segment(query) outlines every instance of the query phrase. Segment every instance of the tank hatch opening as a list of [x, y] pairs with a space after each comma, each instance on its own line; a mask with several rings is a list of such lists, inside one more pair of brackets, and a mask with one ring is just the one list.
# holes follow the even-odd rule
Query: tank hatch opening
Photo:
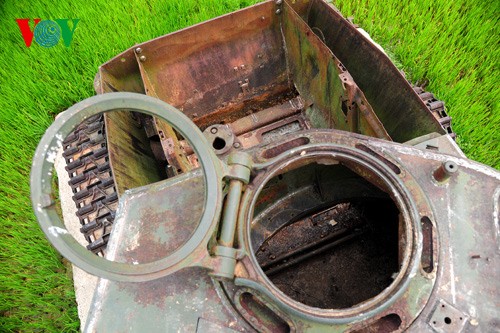
[[342, 164], [326, 165], [312, 163], [273, 177], [265, 186], [259, 197], [256, 208], [251, 235], [257, 261], [264, 272], [274, 285], [292, 299], [306, 305], [324, 309], [342, 309], [351, 307], [375, 297], [391, 284], [400, 269], [401, 253], [405, 243], [402, 223], [398, 207], [388, 194]]

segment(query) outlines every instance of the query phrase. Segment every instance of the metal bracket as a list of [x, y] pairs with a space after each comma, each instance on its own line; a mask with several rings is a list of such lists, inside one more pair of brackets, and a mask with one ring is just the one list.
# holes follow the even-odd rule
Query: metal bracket
[[468, 316], [448, 303], [441, 299], [436, 305], [431, 317], [429, 319], [428, 324], [432, 327], [434, 331], [443, 333], [448, 332], [462, 332], [469, 318]]
[[248, 93], [250, 89], [249, 88], [249, 81], [250, 80], [246, 79], [243, 81], [239, 81], [238, 83], [241, 89], [243, 94], [244, 94]]

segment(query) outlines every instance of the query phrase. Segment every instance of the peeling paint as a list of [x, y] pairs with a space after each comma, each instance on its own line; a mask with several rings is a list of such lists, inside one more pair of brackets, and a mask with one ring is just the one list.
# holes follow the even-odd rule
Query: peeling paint
[[48, 230], [52, 236], [57, 237], [61, 236], [59, 235], [69, 234], [69, 233], [66, 229], [54, 226], [52, 226], [48, 228]]

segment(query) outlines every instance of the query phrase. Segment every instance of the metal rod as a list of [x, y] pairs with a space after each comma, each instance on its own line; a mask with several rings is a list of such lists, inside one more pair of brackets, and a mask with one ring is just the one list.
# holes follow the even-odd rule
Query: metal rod
[[233, 247], [236, 224], [239, 207], [243, 184], [240, 180], [233, 179], [230, 180], [228, 193], [226, 199], [221, 227], [222, 227], [219, 242], [220, 245], [232, 248]]
[[335, 247], [348, 241], [364, 233], [364, 230], [359, 230], [342, 238], [311, 251], [302, 256], [293, 259], [287, 262], [264, 271], [267, 276], [269, 276], [278, 273], [283, 270], [299, 263], [312, 257], [320, 254]]
[[322, 245], [331, 241], [335, 239], [340, 238], [348, 234], [353, 229], [343, 229], [330, 234], [323, 238], [321, 238], [317, 241], [309, 243], [297, 248], [271, 260], [267, 262], [260, 265], [263, 270], [265, 270], [269, 267], [276, 265], [276, 264], [293, 256], [295, 256], [301, 253]]
[[241, 118], [228, 125], [236, 136], [246, 133], [295, 114], [299, 112], [304, 108], [304, 104], [300, 96], [291, 99], [283, 104], [274, 106]]

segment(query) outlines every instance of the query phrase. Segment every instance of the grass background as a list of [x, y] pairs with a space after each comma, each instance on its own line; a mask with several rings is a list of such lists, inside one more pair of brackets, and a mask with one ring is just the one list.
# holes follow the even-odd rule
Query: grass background
[[[79, 326], [70, 273], [61, 257], [48, 245], [34, 218], [29, 199], [29, 177], [32, 155], [41, 136], [57, 114], [77, 102], [94, 94], [92, 84], [98, 66], [120, 52], [135, 44], [219, 15], [250, 5], [256, 0], [200, 0], [127, 1], [104, 1], [62, 0], [48, 5], [39, 0], [29, 2], [6, 0], [0, 3], [1, 46], [0, 51], [0, 121], [0, 332], [50, 332], [77, 331]], [[500, 169], [500, 130], [498, 65], [500, 57], [498, 45], [499, 27], [499, 7], [490, 2], [466, 0], [423, 0], [419, 1], [399, 0], [375, 1], [346, 0], [335, 4], [347, 16], [355, 16], [355, 22], [359, 24], [390, 52], [396, 62], [413, 81], [429, 81], [428, 89], [446, 102], [460, 146], [470, 158]], [[16, 23], [15, 18], [39, 18], [44, 19], [81, 18], [69, 49], [61, 43], [53, 48], [42, 48], [34, 42], [31, 48], [26, 48]]]

